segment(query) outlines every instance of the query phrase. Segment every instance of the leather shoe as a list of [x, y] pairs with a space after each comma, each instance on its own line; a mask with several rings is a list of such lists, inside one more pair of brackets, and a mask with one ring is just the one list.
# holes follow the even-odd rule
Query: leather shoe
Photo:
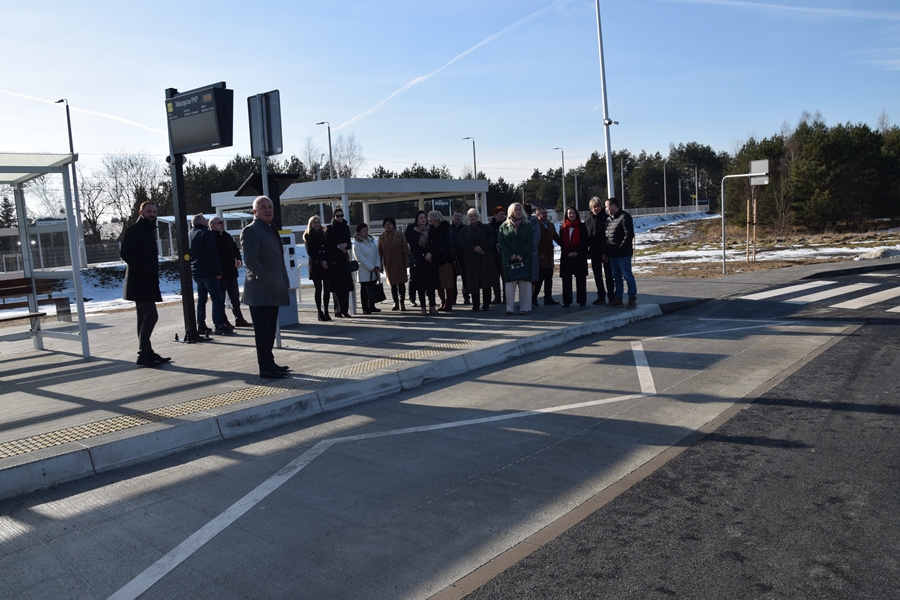
[[545, 298], [544, 303], [544, 305], [557, 305], [561, 303], [551, 298]]
[[151, 356], [152, 359], [161, 363], [167, 363], [172, 361], [171, 357], [163, 357], [158, 354], [154, 352]]
[[262, 378], [268, 378], [275, 379], [284, 378], [288, 377], [287, 373], [280, 371], [276, 370], [273, 368], [261, 371], [260, 370], [259, 376]]
[[280, 366], [276, 364], [276, 365], [273, 366], [274, 370], [281, 372], [286, 372], [291, 370], [291, 367], [287, 366]]
[[596, 300], [591, 303], [594, 305], [604, 305], [605, 303], [604, 299], [598, 298]]
[[622, 307], [623, 303], [622, 299], [618, 297], [614, 297], [607, 305], [607, 306], [612, 307]]
[[249, 322], [242, 318], [238, 319], [236, 319], [235, 324], [236, 327], [251, 327], [252, 323]]
[[139, 356], [136, 362], [137, 366], [148, 367], [157, 367], [163, 363], [150, 356]]

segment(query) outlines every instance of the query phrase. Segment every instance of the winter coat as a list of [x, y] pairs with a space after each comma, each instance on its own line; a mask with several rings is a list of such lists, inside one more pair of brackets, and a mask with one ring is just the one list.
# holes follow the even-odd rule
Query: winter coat
[[398, 230], [394, 229], [391, 233], [382, 233], [378, 240], [378, 247], [387, 281], [389, 285], [405, 284], [408, 280], [409, 246], [405, 236]]
[[354, 258], [359, 264], [359, 268], [357, 272], [357, 282], [362, 283], [370, 282], [375, 280], [374, 268], [381, 267], [381, 260], [376, 241], [370, 236], [362, 239], [359, 235], [354, 237], [353, 254]]
[[241, 254], [239, 249], [231, 234], [226, 231], [220, 232], [212, 232], [213, 236], [216, 241], [222, 270], [222, 280], [227, 281], [238, 279], [238, 269], [234, 261], [241, 261]]
[[[419, 241], [420, 233], [414, 228], [413, 224], [408, 224], [405, 233], [406, 240], [409, 246], [410, 274], [410, 290], [415, 291], [421, 291], [435, 290], [439, 287], [438, 276], [436, 240], [435, 228], [428, 225], [428, 241], [425, 247], [420, 246]], [[431, 263], [425, 259], [425, 255], [430, 253], [432, 257]]]
[[537, 246], [539, 256], [538, 259], [540, 269], [552, 269], [554, 266], [554, 240], [557, 236], [555, 225], [551, 221], [546, 221], [546, 226], [539, 224], [539, 236]]
[[452, 236], [450, 232], [450, 222], [446, 221], [442, 221], [435, 229], [435, 239], [434, 243], [436, 262], [438, 266], [446, 264], [452, 261]]
[[592, 261], [599, 262], [603, 257], [606, 239], [607, 214], [601, 210], [599, 215], [590, 213], [584, 222], [588, 235], [588, 255]]
[[191, 273], [193, 278], [199, 280], [213, 279], [222, 276], [222, 264], [219, 257], [218, 244], [215, 238], [215, 234], [205, 225], [198, 225], [193, 227], [189, 233], [189, 250], [191, 266]]
[[[349, 226], [343, 222], [332, 221], [326, 231], [326, 237], [331, 255], [331, 264], [330, 268], [334, 270], [331, 279], [331, 292], [350, 292], [354, 287], [352, 275], [348, 267], [348, 262], [352, 255], [352, 244]], [[347, 255], [337, 247], [341, 244], [347, 244]]]
[[[309, 229], [304, 234], [304, 244], [309, 258], [308, 267], [309, 280], [320, 281], [324, 279], [330, 279], [332, 274], [330, 266], [332, 255], [331, 245], [327, 242], [324, 228], [317, 230]], [[323, 261], [329, 264], [329, 268], [324, 268], [321, 264]]]
[[162, 302], [159, 284], [159, 256], [155, 232], [156, 226], [151, 224], [141, 216], [134, 224], [127, 229], [121, 245], [120, 256], [127, 265], [123, 293], [123, 299], [139, 302]]
[[[501, 259], [504, 271], [504, 281], [515, 280], [524, 280], [531, 281], [532, 273], [533, 247], [533, 227], [524, 217], [517, 229], [509, 219], [499, 227], [499, 244], [501, 251]], [[509, 278], [507, 267], [513, 262], [510, 257], [514, 255], [522, 257], [525, 268], [524, 272], [513, 279]]]
[[611, 257], [625, 257], [633, 255], [634, 228], [631, 215], [623, 210], [619, 210], [615, 216], [609, 216], [606, 227], [605, 232], [606, 241], [605, 254]]
[[532, 270], [532, 282], [537, 282], [539, 278], [539, 256], [538, 245], [540, 240], [541, 230], [539, 219], [534, 215], [530, 215], [528, 220], [532, 227], [533, 233]]
[[579, 228], [579, 244], [576, 250], [578, 256], [574, 257], [569, 257], [566, 247], [563, 243], [563, 238], [569, 236], [569, 230], [563, 223], [557, 236], [556, 240], [562, 249], [560, 263], [560, 277], [569, 276], [586, 277], [588, 273], [588, 256], [587, 252], [588, 244], [588, 235], [585, 225], [579, 221], [576, 226]]
[[[491, 227], [479, 222], [475, 224], [470, 224], [463, 228], [459, 236], [459, 242], [464, 258], [464, 274], [467, 284], [467, 289], [474, 294], [478, 290], [493, 288], [498, 278], [494, 256], [495, 237]], [[479, 247], [483, 250], [484, 254], [475, 253], [474, 247]]]
[[282, 243], [274, 227], [257, 218], [242, 230], [240, 238], [244, 254], [244, 263], [247, 269], [241, 304], [251, 306], [285, 306], [289, 304], [289, 281], [284, 262]]

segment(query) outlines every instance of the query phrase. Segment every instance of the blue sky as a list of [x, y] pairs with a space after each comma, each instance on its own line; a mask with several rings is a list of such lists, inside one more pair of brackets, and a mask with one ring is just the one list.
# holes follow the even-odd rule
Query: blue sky
[[[274, 89], [281, 91], [285, 155], [301, 155], [308, 135], [327, 153], [326, 129], [314, 123], [329, 120], [333, 136], [355, 134], [367, 161], [360, 171], [366, 177], [379, 163], [397, 172], [412, 163], [446, 165], [457, 176], [472, 164], [470, 136], [476, 139], [478, 167], [494, 180], [501, 176], [517, 184], [534, 170], [560, 166], [557, 146], [565, 149], [567, 169], [585, 161], [592, 151], [604, 148], [594, 0], [330, 1], [114, 2], [102, 0], [78, 3], [53, 1], [5, 3], [0, 41], [5, 52], [0, 83], [0, 152], [65, 152], [68, 148], [64, 109], [51, 101], [65, 96], [71, 104], [75, 145], [83, 167], [95, 167], [104, 154], [143, 151], [163, 160], [168, 150], [164, 104], [165, 88], [189, 89], [224, 80], [235, 93], [234, 147], [191, 157], [223, 164], [236, 153], [249, 154], [246, 97]], [[729, 152], [749, 137], [777, 134], [785, 121], [794, 126], [803, 111], [820, 111], [827, 124], [865, 122], [874, 127], [883, 110], [894, 124], [900, 117], [900, 5], [894, 0], [784, 0], [772, 2], [726, 0], [605, 0], [601, 4], [610, 116], [621, 123], [611, 129], [613, 149], [667, 153], [669, 145], [696, 141]]]

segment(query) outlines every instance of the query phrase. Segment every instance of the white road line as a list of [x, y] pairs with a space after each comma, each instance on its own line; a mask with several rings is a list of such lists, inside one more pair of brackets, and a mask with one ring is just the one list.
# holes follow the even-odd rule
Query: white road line
[[866, 274], [862, 274], [862, 276], [869, 277], [896, 277], [900, 276], [900, 275], [889, 273], [864, 273]]
[[738, 299], [749, 300], [761, 300], [806, 290], [826, 285], [837, 283], [833, 281], [814, 281], [787, 287], [738, 297]]
[[[670, 339], [685, 337], [696, 337], [702, 335], [707, 335], [720, 333], [724, 333], [754, 329], [763, 329], [775, 326], [781, 327], [795, 325], [797, 321], [787, 321], [773, 322], [759, 321], [768, 324], [729, 328], [725, 329], [698, 331], [681, 334], [675, 334], [650, 338], [645, 338], [645, 341], [650, 341]], [[757, 322], [751, 320], [748, 322]]]
[[879, 284], [869, 283], [858, 283], [809, 295], [782, 301], [783, 303], [796, 304], [805, 304], [855, 292], [864, 289], [877, 286]]
[[886, 310], [888, 311], [885, 312], [896, 312], [900, 313], [900, 306]]
[[656, 388], [641, 341], [632, 341], [631, 344], [642, 392], [646, 394], [656, 394]]
[[900, 296], [900, 287], [885, 290], [830, 306], [833, 308], [858, 309], [877, 303], [886, 301]]
[[111, 596], [108, 600], [135, 600], [222, 531], [277, 489], [332, 446], [338, 443], [432, 431], [481, 424], [601, 405], [646, 397], [647, 393], [640, 393], [529, 411], [524, 411], [475, 419], [328, 439], [319, 442], [280, 470], [180, 544]]

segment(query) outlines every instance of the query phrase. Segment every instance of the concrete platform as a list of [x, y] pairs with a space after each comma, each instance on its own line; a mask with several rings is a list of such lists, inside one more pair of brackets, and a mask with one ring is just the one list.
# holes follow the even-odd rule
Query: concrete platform
[[[258, 378], [252, 329], [238, 329], [236, 335], [215, 337], [197, 344], [174, 343], [175, 335], [183, 335], [181, 305], [162, 307], [153, 342], [157, 352], [174, 360], [157, 368], [136, 368], [135, 314], [131, 311], [88, 316], [93, 358], [83, 359], [76, 344], [47, 338], [45, 351], [34, 351], [30, 341], [0, 343], [0, 498], [7, 498], [201, 445], [256, 432], [419, 386], [425, 381], [449, 377], [685, 307], [714, 298], [724, 298], [799, 279], [898, 267], [898, 260], [863, 263], [833, 263], [737, 275], [709, 280], [639, 279], [639, 308], [631, 310], [590, 305], [596, 294], [590, 294], [587, 307], [540, 306], [527, 316], [505, 316], [503, 306], [495, 305], [486, 314], [461, 306], [449, 314], [422, 316], [417, 309], [393, 313], [385, 302], [382, 313], [320, 323], [310, 301], [299, 305], [300, 325], [281, 331], [282, 348], [275, 350], [277, 363], [292, 367], [291, 377], [278, 381]], [[49, 322], [48, 327], [66, 326]]]

